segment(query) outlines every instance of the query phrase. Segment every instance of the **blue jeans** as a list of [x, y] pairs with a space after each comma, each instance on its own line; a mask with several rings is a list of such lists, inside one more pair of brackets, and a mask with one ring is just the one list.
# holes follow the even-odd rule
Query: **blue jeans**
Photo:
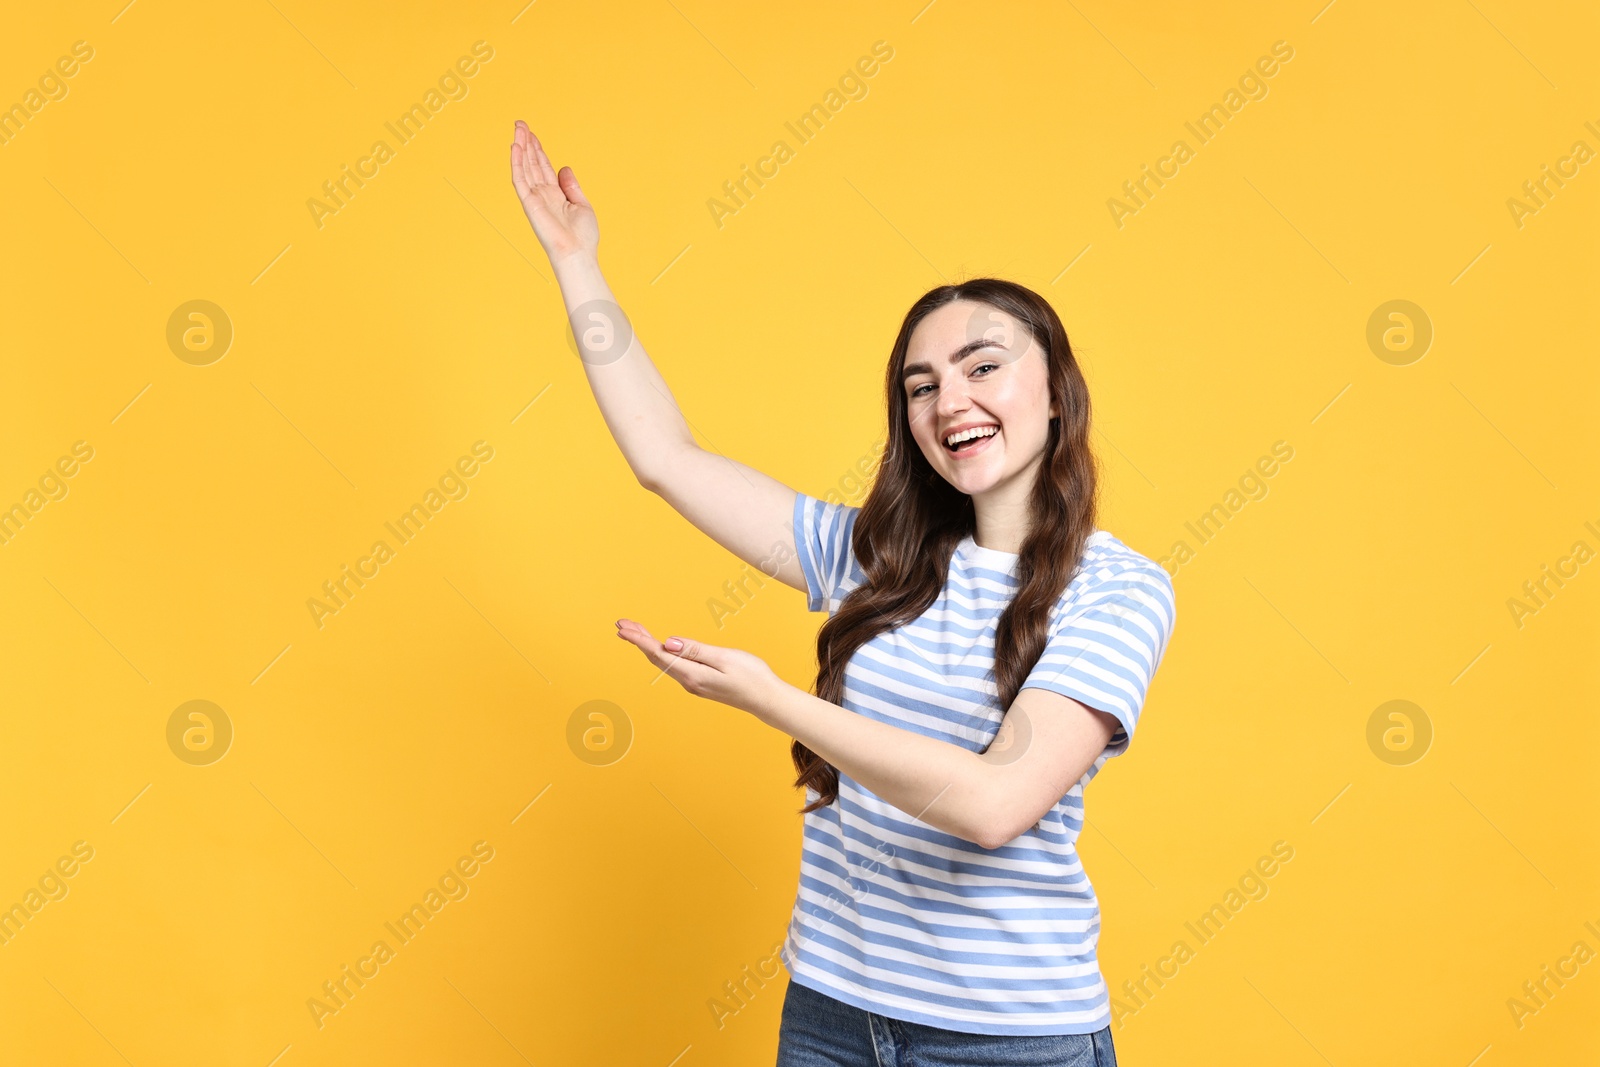
[[858, 1008], [791, 980], [784, 996], [776, 1067], [1116, 1067], [1110, 1026], [1092, 1034], [1037, 1036], [1007, 1036], [964, 1033], [885, 1017]]

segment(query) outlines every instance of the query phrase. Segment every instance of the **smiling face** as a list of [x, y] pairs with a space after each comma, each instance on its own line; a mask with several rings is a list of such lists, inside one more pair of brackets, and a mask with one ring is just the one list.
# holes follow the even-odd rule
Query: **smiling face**
[[[931, 312], [917, 325], [908, 343], [902, 384], [912, 436], [935, 471], [958, 490], [976, 499], [998, 488], [1029, 487], [1048, 438], [1048, 420], [1056, 415], [1043, 349], [1017, 319], [988, 305], [958, 299]], [[954, 451], [946, 444], [951, 435], [972, 429], [979, 434]]]

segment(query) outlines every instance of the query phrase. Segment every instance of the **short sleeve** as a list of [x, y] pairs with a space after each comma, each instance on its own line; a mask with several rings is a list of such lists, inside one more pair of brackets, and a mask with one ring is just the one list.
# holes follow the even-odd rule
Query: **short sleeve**
[[851, 547], [851, 539], [856, 518], [861, 508], [828, 502], [797, 491], [793, 515], [793, 535], [807, 586], [808, 611], [836, 610], [853, 583], [855, 563]]
[[1175, 623], [1175, 599], [1172, 583], [1163, 567], [1152, 562], [1142, 566], [1131, 566], [1094, 580], [1053, 625], [1045, 649], [1021, 688], [1041, 688], [1075, 699], [1091, 708], [1112, 714], [1120, 724], [1104, 751], [1107, 758], [1123, 753], [1130, 744], [1151, 679], [1162, 658]]

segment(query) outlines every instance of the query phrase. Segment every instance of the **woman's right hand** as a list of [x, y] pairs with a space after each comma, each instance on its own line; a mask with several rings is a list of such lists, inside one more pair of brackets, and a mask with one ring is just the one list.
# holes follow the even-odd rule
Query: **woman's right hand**
[[552, 266], [573, 255], [595, 256], [599, 238], [598, 225], [594, 211], [581, 190], [570, 166], [564, 166], [557, 174], [538, 139], [522, 120], [517, 120], [511, 152], [512, 181], [528, 219]]

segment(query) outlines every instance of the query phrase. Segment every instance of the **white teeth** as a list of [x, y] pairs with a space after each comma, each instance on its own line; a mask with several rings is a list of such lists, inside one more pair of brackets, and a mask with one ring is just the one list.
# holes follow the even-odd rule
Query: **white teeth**
[[998, 432], [998, 427], [992, 426], [986, 426], [976, 428], [950, 435], [946, 440], [947, 447], [953, 447], [957, 444], [977, 437], [990, 436]]

